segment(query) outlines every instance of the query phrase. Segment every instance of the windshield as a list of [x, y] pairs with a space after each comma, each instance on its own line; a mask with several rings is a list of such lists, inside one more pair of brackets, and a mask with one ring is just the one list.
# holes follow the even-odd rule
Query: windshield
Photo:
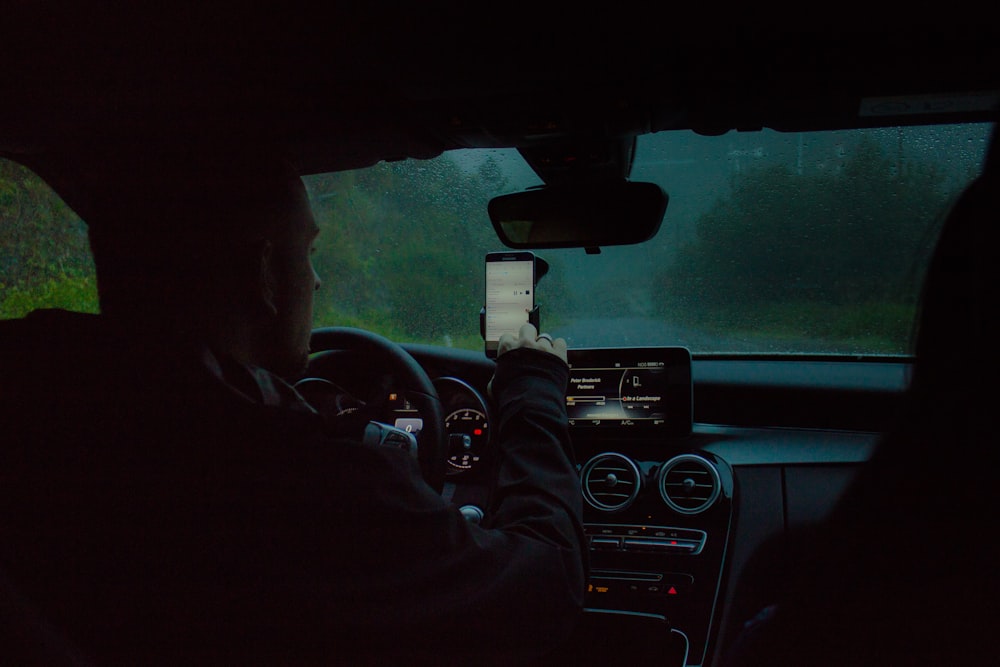
[[[920, 286], [943, 217], [954, 198], [981, 170], [991, 125], [976, 124], [808, 133], [748, 132], [709, 137], [678, 131], [639, 136], [631, 179], [659, 183], [670, 197], [661, 230], [653, 239], [641, 245], [608, 247], [595, 256], [579, 249], [536, 250], [551, 267], [535, 290], [542, 328], [567, 339], [570, 347], [683, 345], [696, 355], [789, 354], [909, 356]], [[486, 212], [490, 197], [541, 184], [515, 150], [469, 150], [449, 152], [434, 160], [385, 163], [363, 170], [306, 177], [321, 229], [316, 264], [324, 283], [316, 308], [315, 325], [361, 325], [398, 341], [483, 349], [478, 316], [484, 301], [485, 253], [505, 249], [496, 238]]]
[[[687, 346], [694, 355], [783, 355], [911, 356], [918, 294], [943, 216], [956, 196], [981, 170], [992, 124], [972, 124], [811, 133], [746, 132], [707, 137], [681, 130], [639, 136], [631, 180], [656, 182], [670, 195], [659, 234], [642, 245], [608, 247], [589, 255], [583, 249], [537, 250], [551, 268], [534, 289], [542, 329], [566, 338], [571, 347]], [[370, 168], [304, 177], [321, 231], [313, 258], [324, 285], [317, 295], [314, 325], [361, 326], [393, 340], [483, 350], [479, 318], [485, 299], [485, 256], [503, 249], [486, 214], [489, 198], [541, 184], [515, 150], [473, 149], [449, 152], [435, 159], [380, 163]], [[96, 283], [83, 223], [28, 169], [0, 159], [0, 318], [20, 317], [36, 307], [97, 311]]]

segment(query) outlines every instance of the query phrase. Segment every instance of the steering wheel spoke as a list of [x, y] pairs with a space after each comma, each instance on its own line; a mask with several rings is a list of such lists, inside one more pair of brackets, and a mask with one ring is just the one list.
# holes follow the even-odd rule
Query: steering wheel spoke
[[410, 354], [397, 344], [377, 334], [361, 329], [346, 327], [326, 327], [313, 330], [311, 338], [311, 350], [315, 356], [313, 366], [318, 366], [315, 375], [299, 381], [296, 386], [317, 409], [338, 412], [351, 408], [348, 394], [354, 394], [366, 402], [385, 402], [387, 393], [386, 378], [392, 388], [403, 392], [409, 402], [420, 414], [422, 424], [418, 437], [418, 459], [424, 479], [436, 492], [441, 493], [444, 486], [447, 446], [443, 410], [436, 390], [429, 376]]

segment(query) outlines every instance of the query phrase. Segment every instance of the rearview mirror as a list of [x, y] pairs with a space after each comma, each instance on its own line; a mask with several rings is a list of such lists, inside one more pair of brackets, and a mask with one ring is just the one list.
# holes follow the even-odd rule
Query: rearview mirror
[[548, 186], [496, 197], [488, 204], [488, 212], [498, 237], [508, 247], [518, 249], [580, 247], [594, 249], [603, 246], [637, 244], [652, 238], [659, 230], [668, 201], [667, 195], [660, 186], [652, 183], [621, 181], [603, 181], [566, 185]]

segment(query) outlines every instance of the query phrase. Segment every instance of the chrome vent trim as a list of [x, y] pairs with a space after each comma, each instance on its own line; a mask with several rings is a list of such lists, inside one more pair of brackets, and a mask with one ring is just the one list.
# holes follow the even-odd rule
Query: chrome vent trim
[[583, 467], [581, 473], [581, 482], [584, 499], [591, 507], [604, 512], [612, 513], [626, 509], [635, 501], [641, 489], [642, 476], [639, 468], [630, 458], [617, 453], [604, 453], [592, 457]]
[[672, 458], [663, 464], [658, 475], [658, 485], [661, 498], [675, 512], [686, 515], [694, 515], [706, 511], [715, 503], [721, 492], [721, 480], [717, 469], [711, 462], [700, 456], [689, 454], [683, 454]]

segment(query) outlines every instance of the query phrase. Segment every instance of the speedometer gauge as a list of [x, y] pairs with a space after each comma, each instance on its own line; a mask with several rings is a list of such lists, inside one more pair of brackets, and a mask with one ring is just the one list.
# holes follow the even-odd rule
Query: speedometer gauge
[[468, 408], [463, 408], [450, 413], [445, 420], [446, 430], [448, 434], [448, 454], [447, 459], [448, 471], [451, 475], [472, 470], [481, 460], [488, 442], [488, 423], [486, 415], [479, 410]]
[[490, 410], [482, 394], [466, 382], [454, 377], [441, 377], [433, 381], [440, 398], [445, 416], [445, 425], [448, 442], [448, 450], [446, 458], [446, 473], [450, 476], [465, 475], [476, 471], [485, 458], [489, 449], [491, 438], [489, 427], [490, 419]]

